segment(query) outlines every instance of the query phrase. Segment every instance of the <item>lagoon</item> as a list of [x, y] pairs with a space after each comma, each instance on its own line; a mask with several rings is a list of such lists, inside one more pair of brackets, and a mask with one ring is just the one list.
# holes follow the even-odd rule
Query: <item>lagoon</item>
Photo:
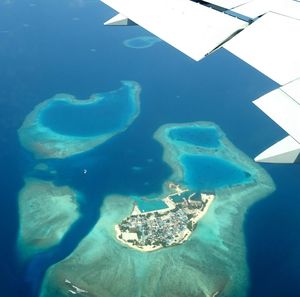
[[96, 136], [100, 134], [112, 133], [116, 131], [121, 130], [128, 124], [128, 119], [132, 117], [136, 112], [135, 100], [129, 92], [128, 94], [128, 89], [123, 87], [117, 91], [109, 92], [105, 94], [95, 94], [92, 101], [84, 101], [74, 104], [74, 101], [70, 101], [67, 96], [62, 96], [58, 100], [52, 101], [42, 113], [40, 118], [43, 125], [49, 128], [57, 133], [72, 136], [81, 136], [85, 137], [92, 136]]
[[109, 92], [92, 95], [88, 100], [80, 100], [69, 94], [58, 94], [51, 98], [39, 104], [28, 114], [18, 132], [20, 141], [24, 148], [33, 153], [36, 159], [58, 158], [62, 159], [70, 156], [88, 151], [102, 144], [115, 135], [124, 131], [129, 127], [139, 114], [140, 110], [140, 88], [139, 84], [133, 81], [122, 81], [121, 87], [115, 90]]
[[179, 127], [171, 129], [170, 128], [169, 135], [168, 135], [172, 140], [177, 141], [184, 142], [182, 143], [200, 146], [210, 148], [218, 147], [219, 146], [219, 142], [218, 137], [219, 137], [218, 132], [214, 127], [204, 127], [198, 126], [184, 127], [180, 127], [179, 125]]
[[155, 36], [139, 36], [137, 37], [131, 38], [124, 41], [123, 43], [126, 47], [136, 49], [143, 49], [151, 47], [155, 44], [162, 41], [162, 40]]
[[[154, 139], [160, 143], [164, 149], [163, 159], [174, 171], [168, 176], [161, 191], [142, 196], [131, 194], [127, 195], [109, 194], [104, 198], [98, 221], [68, 257], [49, 268], [43, 283], [40, 297], [52, 297], [58, 294], [65, 295], [70, 287], [64, 280], [67, 278], [78, 287], [87, 291], [92, 296], [98, 296], [115, 297], [124, 296], [139, 297], [144, 296], [155, 297], [159, 296], [172, 297], [199, 297], [221, 295], [227, 297], [237, 296], [245, 297], [249, 283], [244, 238], [241, 226], [248, 207], [256, 201], [270, 194], [275, 188], [273, 181], [267, 173], [233, 145], [217, 125], [206, 122], [181, 124], [168, 124], [160, 126], [154, 134]], [[159, 201], [175, 191], [169, 184], [179, 184], [181, 188], [204, 191], [208, 188], [214, 190], [216, 197], [203, 219], [198, 224], [190, 238], [182, 244], [146, 253], [126, 247], [116, 239], [115, 226], [131, 213], [135, 202], [143, 212], [162, 208], [164, 201]], [[214, 127], [218, 131], [220, 144], [218, 149], [200, 148], [196, 145], [189, 145], [188, 149], [183, 145], [177, 145], [169, 136], [168, 131], [179, 127], [192, 128], [196, 125], [200, 128]]]
[[185, 154], [181, 156], [181, 161], [183, 165], [184, 169], [184, 176], [185, 184], [189, 187], [195, 190], [214, 190], [225, 187], [231, 187], [240, 184], [244, 184], [251, 181], [251, 177], [249, 173], [237, 165], [229, 161], [222, 159], [218, 157], [203, 155], [191, 155]]

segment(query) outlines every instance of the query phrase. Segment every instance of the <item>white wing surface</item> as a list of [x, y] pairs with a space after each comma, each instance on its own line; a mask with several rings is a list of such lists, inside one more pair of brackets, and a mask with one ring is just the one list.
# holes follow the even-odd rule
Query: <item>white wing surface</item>
[[281, 85], [283, 85], [299, 77], [300, 77], [300, 21], [296, 19], [270, 12], [260, 18], [235, 37], [226, 43], [224, 47], [231, 52]]
[[118, 25], [118, 26], [122, 25], [126, 26], [129, 25], [130, 21], [127, 17], [119, 13], [120, 14], [118, 14], [103, 24], [106, 25]]
[[297, 80], [285, 86], [277, 89], [265, 95], [254, 101], [254, 104], [260, 108], [264, 112], [274, 121], [286, 131], [297, 141], [300, 143], [300, 127], [299, 123], [300, 107], [300, 101], [298, 97], [293, 97], [292, 92], [300, 88], [300, 80]]
[[292, 163], [299, 161], [300, 147], [300, 78], [292, 82], [265, 95], [254, 101], [254, 104], [270, 117], [274, 121], [282, 128], [287, 131], [290, 136], [277, 143], [259, 155], [256, 159], [258, 161], [282, 163]]
[[243, 21], [194, 2], [187, 0], [103, 0], [103, 2], [144, 28], [192, 58], [197, 61], [201, 59], [218, 47], [232, 36], [245, 27], [247, 23]]
[[299, 2], [295, 1], [279, 0], [252, 0], [240, 6], [233, 8], [232, 11], [244, 15], [246, 15], [251, 18], [254, 19], [265, 14], [269, 12], [273, 12], [279, 14], [294, 18], [299, 19], [300, 15], [300, 7]]
[[120, 14], [110, 20], [106, 24], [120, 24], [127, 25], [130, 20], [144, 28], [195, 60], [198, 61], [219, 47], [223, 47], [282, 86], [282, 87], [254, 101], [256, 105], [290, 135], [277, 143], [257, 157], [257, 161], [284, 163], [300, 162], [300, 41], [300, 0], [196, 0], [101, 0]]
[[209, 0], [205, 1], [207, 2], [214, 5], [228, 9], [232, 9], [239, 6], [249, 2], [251, 2], [251, 0], [218, 0]]
[[300, 146], [298, 142], [294, 140], [291, 136], [287, 136], [287, 137], [278, 142], [260, 154], [255, 158], [255, 161], [259, 162], [272, 163], [285, 163], [283, 164], [292, 163], [299, 163], [300, 161], [299, 157], [300, 155]]

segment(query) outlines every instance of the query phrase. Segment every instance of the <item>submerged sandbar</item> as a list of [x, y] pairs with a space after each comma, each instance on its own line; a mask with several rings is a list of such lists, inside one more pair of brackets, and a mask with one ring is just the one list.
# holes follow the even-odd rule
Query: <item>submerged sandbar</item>
[[[138, 203], [137, 199], [116, 195], [111, 195], [105, 198], [101, 211], [101, 216], [95, 226], [68, 258], [52, 266], [48, 271], [42, 287], [41, 297], [66, 296], [70, 293], [70, 284], [86, 291], [87, 296], [116, 297], [123, 296], [138, 297], [142, 296], [153, 297], [161, 296], [166, 297], [199, 297], [216, 296], [229, 297], [236, 296], [243, 297], [247, 296], [248, 280], [248, 272], [246, 260], [246, 252], [242, 225], [245, 213], [248, 207], [256, 201], [270, 194], [275, 188], [273, 181], [265, 170], [231, 144], [219, 127], [212, 123], [199, 122], [184, 124], [170, 124], [160, 127], [154, 136], [162, 145], [164, 149], [163, 159], [173, 168], [173, 173], [165, 183], [162, 193], [157, 193], [148, 198], [161, 199], [170, 193], [170, 181], [181, 189], [185, 189], [188, 182], [185, 171], [189, 168], [180, 160], [183, 155], [199, 155], [225, 159], [240, 170], [246, 173], [243, 180], [232, 180], [230, 185], [220, 184], [214, 190], [215, 197], [206, 212], [188, 239], [181, 244], [148, 252], [142, 252], [120, 242], [116, 237], [115, 227], [127, 217], [133, 214], [134, 203]], [[216, 130], [218, 137], [218, 145], [211, 146], [191, 144], [189, 140], [181, 141], [169, 138], [169, 130], [180, 126], [197, 126], [203, 128], [208, 127]], [[171, 198], [179, 202], [183, 200], [181, 195], [175, 195]], [[201, 192], [205, 189], [200, 186], [198, 190]], [[175, 227], [168, 225], [169, 230]]]
[[87, 151], [103, 143], [115, 135], [126, 130], [139, 114], [140, 108], [140, 87], [138, 83], [131, 81], [122, 81], [122, 86], [118, 89], [110, 92], [95, 94], [91, 96], [89, 100], [79, 100], [72, 96], [67, 94], [59, 94], [37, 105], [31, 113], [26, 118], [18, 132], [20, 141], [23, 146], [34, 154], [36, 158], [42, 159], [49, 158], [63, 158]]
[[162, 41], [162, 40], [155, 36], [139, 36], [133, 38], [127, 39], [122, 43], [127, 47], [135, 49], [143, 49], [151, 47], [155, 44]]
[[78, 194], [70, 188], [66, 186], [56, 186], [51, 182], [33, 178], [27, 178], [23, 187], [19, 194], [19, 207], [20, 223], [18, 241], [19, 250], [23, 258], [28, 258], [36, 253], [44, 251], [58, 244], [74, 222], [79, 218], [79, 214], [77, 202], [77, 198]]

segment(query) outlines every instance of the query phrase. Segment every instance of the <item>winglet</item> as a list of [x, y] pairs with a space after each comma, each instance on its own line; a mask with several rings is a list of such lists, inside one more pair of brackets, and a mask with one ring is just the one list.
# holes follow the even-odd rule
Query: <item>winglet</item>
[[299, 161], [300, 151], [300, 144], [296, 141], [290, 136], [287, 136], [287, 137], [278, 142], [263, 152], [255, 158], [256, 163], [257, 162], [274, 163], [298, 163], [300, 160]]
[[289, 134], [289, 136], [275, 144], [255, 158], [255, 161], [261, 162], [278, 163], [300, 163], [300, 129], [299, 125], [300, 109], [300, 78], [270, 92], [252, 102]]
[[120, 14], [118, 14], [110, 19], [104, 23], [104, 25], [117, 26], [122, 26], [135, 25], [135, 23], [130, 20], [130, 19], [123, 15], [119, 13]]

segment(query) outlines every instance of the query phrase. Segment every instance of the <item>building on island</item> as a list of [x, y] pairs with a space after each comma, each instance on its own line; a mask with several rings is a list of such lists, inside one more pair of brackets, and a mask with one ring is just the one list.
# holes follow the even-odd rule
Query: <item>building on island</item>
[[147, 211], [140, 209], [138, 204], [135, 200], [131, 215], [122, 220], [120, 224], [115, 225], [116, 236], [118, 240], [132, 248], [142, 251], [151, 251], [166, 247], [177, 245], [182, 243], [187, 240], [196, 226], [198, 221], [204, 216], [216, 195], [211, 193], [198, 193], [192, 192], [188, 189], [183, 189], [178, 185], [170, 183], [169, 188], [173, 192], [160, 201], [164, 201], [165, 207]]

